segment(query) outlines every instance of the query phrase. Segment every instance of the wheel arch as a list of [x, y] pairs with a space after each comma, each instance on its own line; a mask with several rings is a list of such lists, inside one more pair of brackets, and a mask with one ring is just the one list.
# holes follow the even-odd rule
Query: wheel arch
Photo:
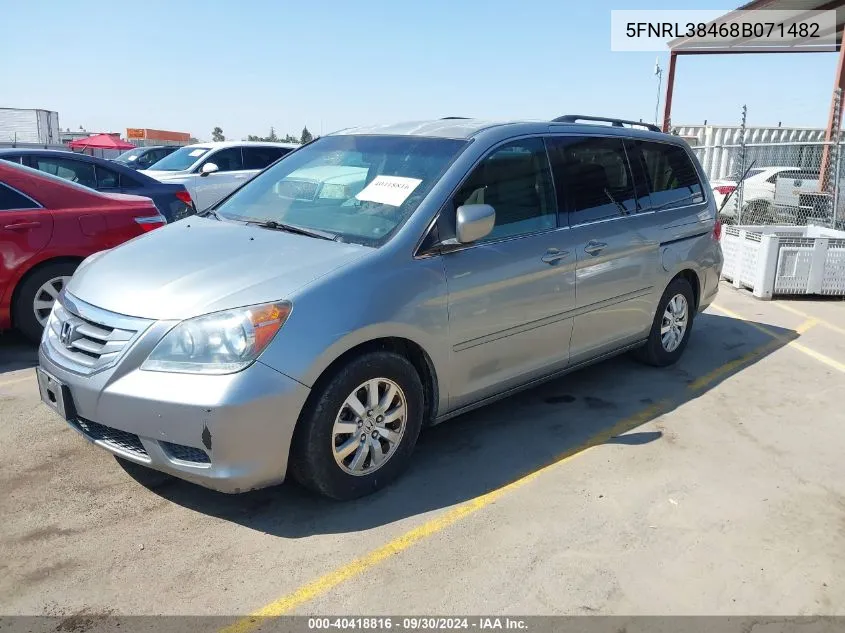
[[701, 294], [701, 281], [697, 272], [690, 268], [685, 268], [677, 273], [667, 284], [667, 286], [677, 279], [684, 279], [689, 282], [692, 288], [695, 305], [695, 311], [696, 313], [700, 304]]
[[397, 336], [388, 336], [368, 340], [353, 346], [339, 355], [324, 368], [312, 386], [310, 395], [304, 407], [303, 412], [311, 405], [314, 398], [319, 398], [325, 384], [337, 373], [338, 369], [354, 358], [358, 357], [370, 352], [381, 351], [390, 351], [398, 354], [408, 359], [416, 370], [423, 385], [425, 407], [423, 420], [426, 425], [436, 416], [440, 394], [439, 383], [435, 367], [429, 355], [422, 346], [408, 338]]

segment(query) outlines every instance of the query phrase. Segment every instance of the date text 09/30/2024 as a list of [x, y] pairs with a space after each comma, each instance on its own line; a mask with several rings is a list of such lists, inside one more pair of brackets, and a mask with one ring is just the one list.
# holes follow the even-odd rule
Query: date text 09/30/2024
[[527, 624], [524, 619], [508, 617], [426, 617], [422, 616], [414, 617], [380, 617], [316, 617], [308, 619], [308, 629], [316, 631], [325, 630], [348, 630], [352, 631], [373, 630], [441, 631], [452, 630], [527, 630]]
[[819, 24], [814, 22], [787, 23], [773, 22], [761, 22], [699, 23], [689, 22], [685, 23], [673, 22], [626, 22], [625, 36], [629, 38], [647, 38], [651, 37], [670, 38], [716, 37], [721, 38], [773, 38], [820, 39], [822, 35]]

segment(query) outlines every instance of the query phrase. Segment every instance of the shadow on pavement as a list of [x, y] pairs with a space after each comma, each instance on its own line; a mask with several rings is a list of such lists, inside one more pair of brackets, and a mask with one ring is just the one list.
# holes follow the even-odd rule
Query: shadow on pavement
[[173, 503], [279, 537], [297, 538], [326, 533], [342, 533], [364, 530], [430, 511], [445, 508], [485, 494], [565, 456], [602, 443], [619, 444], [636, 451], [639, 446], [662, 439], [660, 431], [627, 432], [694, 399], [798, 337], [796, 332], [765, 325], [780, 338], [774, 339], [754, 328], [749, 322], [712, 314], [698, 315], [689, 344], [681, 361], [673, 367], [660, 369], [644, 366], [625, 355], [574, 373], [444, 423], [422, 432], [409, 469], [397, 482], [381, 492], [353, 502], [340, 503], [316, 497], [293, 483], [230, 497], [175, 479], [165, 478], [142, 468], [127, 469], [137, 480]]
[[38, 359], [38, 346], [28, 341], [15, 331], [0, 333], [0, 377], [3, 373], [36, 367]]

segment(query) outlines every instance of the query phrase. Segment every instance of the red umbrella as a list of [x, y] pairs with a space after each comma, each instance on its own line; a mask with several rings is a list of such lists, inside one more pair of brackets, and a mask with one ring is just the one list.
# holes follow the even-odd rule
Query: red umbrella
[[136, 146], [113, 136], [106, 134], [98, 134], [96, 135], [73, 141], [68, 144], [69, 148], [74, 149], [106, 149], [125, 150], [132, 149]]

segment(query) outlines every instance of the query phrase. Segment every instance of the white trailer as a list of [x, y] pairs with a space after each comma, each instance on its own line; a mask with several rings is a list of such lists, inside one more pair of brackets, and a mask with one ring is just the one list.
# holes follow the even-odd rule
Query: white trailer
[[41, 145], [56, 145], [61, 144], [59, 120], [57, 112], [41, 109], [0, 108], [0, 143], [6, 144], [11, 143], [33, 143]]

